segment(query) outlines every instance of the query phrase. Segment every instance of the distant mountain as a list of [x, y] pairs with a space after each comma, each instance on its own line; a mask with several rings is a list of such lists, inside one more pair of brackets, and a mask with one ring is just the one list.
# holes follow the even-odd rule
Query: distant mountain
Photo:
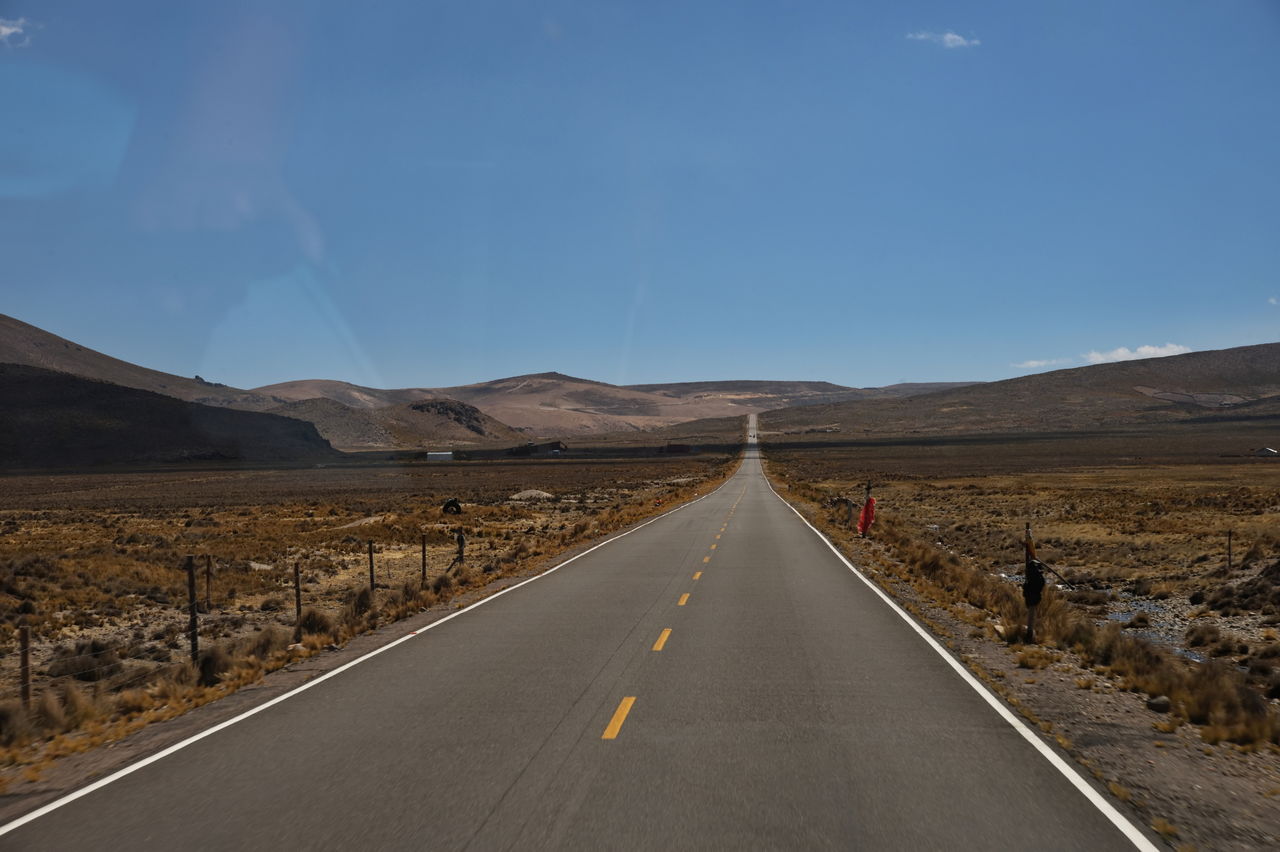
[[0, 364], [0, 448], [0, 467], [7, 469], [80, 467], [107, 464], [142, 464], [186, 461], [227, 460], [289, 462], [330, 459], [340, 456], [311, 424], [271, 414], [214, 407], [183, 401], [169, 396], [25, 365]]
[[139, 366], [104, 354], [67, 340], [0, 313], [0, 363], [27, 365], [107, 382], [126, 387], [140, 389], [206, 405], [231, 406], [247, 410], [264, 410], [283, 402], [264, 395], [202, 380], [198, 377], [186, 378]]
[[1077, 431], [1106, 429], [1132, 424], [1184, 421], [1235, 408], [1262, 413], [1270, 408], [1246, 404], [1280, 396], [1280, 344], [1260, 345], [1082, 367], [931, 393], [902, 399], [875, 399], [790, 409], [764, 414], [761, 429], [796, 432], [829, 429], [860, 435], [866, 434]]
[[470, 385], [437, 389], [437, 393], [472, 404], [499, 420], [534, 436], [560, 437], [658, 429], [695, 420], [740, 416], [788, 406], [885, 396], [902, 396], [960, 385], [956, 383], [925, 385], [899, 385], [888, 388], [855, 389], [824, 382], [779, 381], [722, 381], [621, 386], [549, 372], [514, 377]]
[[[824, 382], [786, 381], [723, 381], [617, 386], [554, 372], [525, 375], [454, 387], [377, 389], [334, 380], [317, 379], [287, 382], [246, 390], [144, 368], [95, 351], [0, 314], [0, 363], [15, 363], [55, 370], [209, 405], [253, 411], [272, 411], [311, 422], [338, 447], [389, 449], [506, 441], [646, 431], [702, 419], [733, 417], [792, 406], [829, 404], [886, 397], [901, 397], [958, 387], [957, 383], [896, 385], [883, 388], [851, 388]], [[491, 419], [483, 422], [461, 408], [429, 416], [408, 406], [451, 399], [472, 406]]]
[[[256, 390], [245, 390], [205, 381], [199, 377], [186, 378], [135, 365], [69, 341], [8, 316], [0, 315], [0, 363], [18, 364], [62, 372], [205, 405], [279, 414], [311, 423], [335, 446], [347, 449], [408, 449], [439, 446], [449, 448], [497, 442], [521, 442], [526, 437], [463, 403], [438, 399], [439, 393], [418, 389], [382, 391], [336, 381], [322, 380], [291, 382]], [[421, 409], [407, 407], [431, 399], [432, 405]]]
[[824, 382], [740, 380], [637, 385], [625, 386], [629, 389], [655, 393], [677, 399], [696, 400], [704, 403], [718, 401], [740, 408], [735, 412], [725, 412], [725, 416], [744, 413], [758, 413], [765, 410], [806, 405], [827, 404], [863, 399], [911, 396], [975, 384], [970, 382], [958, 383], [905, 383], [876, 388], [852, 388]]

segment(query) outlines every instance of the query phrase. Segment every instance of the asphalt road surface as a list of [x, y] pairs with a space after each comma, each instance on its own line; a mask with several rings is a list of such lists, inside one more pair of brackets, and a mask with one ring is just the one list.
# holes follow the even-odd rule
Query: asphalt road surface
[[1010, 723], [928, 642], [849, 568], [768, 486], [752, 446], [739, 472], [718, 491], [257, 713], [0, 835], [0, 849], [459, 849], [602, 848], [1119, 849], [1135, 843]]

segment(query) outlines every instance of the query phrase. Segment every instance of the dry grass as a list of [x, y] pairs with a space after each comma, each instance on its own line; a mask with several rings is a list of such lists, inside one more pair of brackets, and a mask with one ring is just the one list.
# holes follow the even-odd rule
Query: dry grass
[[[508, 575], [535, 569], [555, 555], [709, 490], [732, 471], [732, 457], [711, 456], [576, 462], [370, 465], [334, 470], [232, 470], [7, 478], [0, 508], [0, 651], [14, 652], [19, 620], [31, 625], [34, 705], [28, 714], [16, 699], [16, 653], [0, 672], [0, 764], [23, 765], [96, 745], [219, 697], [285, 664]], [[187, 653], [185, 573], [178, 569], [185, 553], [214, 555], [207, 602], [203, 559], [197, 560], [201, 654], [194, 666]], [[508, 495], [532, 487], [551, 492], [554, 499], [540, 503], [511, 502]], [[292, 565], [300, 564], [305, 611], [295, 624]], [[467, 536], [467, 560], [448, 574], [457, 528]], [[463, 500], [464, 515], [443, 517], [439, 506], [452, 495]], [[374, 542], [377, 589], [368, 588], [368, 541]], [[421, 581], [421, 543], [427, 540], [427, 583]]]
[[[1268, 485], [1227, 486], [1222, 471], [1198, 468], [1167, 471], [1133, 470], [1027, 476], [997, 475], [958, 481], [904, 478], [878, 486], [879, 517], [871, 535], [892, 554], [885, 570], [900, 573], [920, 593], [969, 623], [986, 628], [993, 639], [1016, 645], [1024, 640], [1026, 611], [1015, 576], [1021, 569], [1021, 520], [1034, 520], [1040, 556], [1071, 580], [1076, 590], [1065, 593], [1049, 586], [1038, 611], [1036, 639], [1047, 649], [1021, 649], [1018, 666], [1035, 670], [1053, 663], [1057, 652], [1069, 652], [1084, 665], [1117, 679], [1124, 688], [1170, 698], [1176, 718], [1198, 725], [1206, 742], [1280, 743], [1280, 717], [1265, 699], [1280, 696], [1280, 649], [1263, 639], [1265, 617], [1277, 611], [1267, 584], [1272, 570], [1280, 584], [1280, 562], [1268, 564], [1277, 549], [1266, 519], [1280, 520], [1280, 468], [1267, 468]], [[841, 470], [840, 458], [768, 453], [770, 473], [788, 482], [788, 497], [806, 503], [815, 520], [837, 541], [853, 545], [844, 510], [832, 498], [857, 492], [865, 471]], [[1205, 529], [1249, 530], [1252, 568], [1234, 562], [1231, 575], [1213, 557]], [[1224, 631], [1224, 613], [1213, 609], [1214, 601], [1231, 612], [1254, 607], [1251, 618], [1232, 622], [1257, 638]], [[1149, 602], [1120, 622], [1107, 618], [1108, 608], [1120, 600]], [[1173, 652], [1179, 641], [1208, 651], [1211, 659], [1200, 665]], [[1243, 572], [1248, 580], [1223, 586], [1232, 593], [1203, 595], [1210, 582]], [[1170, 611], [1192, 621], [1185, 630], [1166, 627]]]

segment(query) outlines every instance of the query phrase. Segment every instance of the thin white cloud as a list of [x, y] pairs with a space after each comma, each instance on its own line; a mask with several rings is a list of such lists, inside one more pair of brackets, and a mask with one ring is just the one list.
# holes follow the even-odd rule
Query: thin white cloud
[[1120, 347], [1106, 352], [1092, 351], [1083, 357], [1091, 364], [1098, 364], [1140, 359], [1163, 357], [1188, 353], [1192, 351], [1189, 347], [1183, 345], [1167, 343], [1161, 346], [1144, 345], [1132, 350], [1127, 347]]
[[1268, 303], [1273, 306], [1280, 305], [1280, 300], [1273, 296], [1268, 298]]
[[1074, 359], [1070, 358], [1057, 358], [1055, 359], [1035, 359], [1013, 364], [1012, 366], [1022, 369], [1040, 369], [1046, 367], [1063, 365], [1072, 363]]
[[948, 49], [975, 47], [980, 45], [981, 41], [976, 38], [968, 39], [952, 31], [941, 33], [920, 31], [906, 34], [906, 38], [910, 40], [926, 41], [939, 44]]
[[24, 17], [16, 19], [8, 19], [0, 18], [0, 43], [9, 48], [17, 48], [24, 47], [30, 44], [29, 30], [33, 28], [33, 23]]

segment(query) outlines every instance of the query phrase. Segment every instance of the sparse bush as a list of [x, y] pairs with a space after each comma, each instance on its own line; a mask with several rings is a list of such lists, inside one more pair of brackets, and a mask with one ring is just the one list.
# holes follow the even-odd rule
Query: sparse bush
[[255, 657], [260, 660], [267, 660], [276, 652], [286, 647], [291, 641], [288, 632], [274, 625], [270, 625], [258, 633], [244, 640], [238, 648], [236, 656], [241, 657]]
[[1017, 664], [1020, 668], [1035, 669], [1043, 669], [1060, 659], [1061, 655], [1042, 648], [1034, 647], [1021, 651], [1017, 657]]
[[231, 666], [232, 660], [224, 648], [220, 645], [214, 645], [200, 652], [198, 667], [198, 674], [197, 683], [201, 686], [207, 687], [216, 685]]
[[1139, 611], [1134, 613], [1125, 625], [1126, 628], [1137, 628], [1138, 629], [1150, 627], [1150, 618], [1147, 612], [1143, 611]]
[[1190, 626], [1185, 633], [1184, 640], [1188, 647], [1200, 647], [1215, 643], [1221, 638], [1221, 632], [1218, 626], [1212, 623], [1201, 621]]
[[303, 609], [299, 625], [302, 634], [333, 636], [335, 629], [334, 621], [328, 615], [312, 607], [308, 607]]
[[79, 680], [90, 682], [100, 681], [120, 673], [122, 665], [115, 647], [103, 641], [95, 639], [77, 641], [74, 650], [61, 646], [56, 649], [48, 668], [49, 677], [73, 677]]
[[366, 614], [373, 608], [373, 591], [367, 587], [362, 587], [352, 595], [350, 599], [350, 607], [357, 616]]
[[31, 724], [20, 702], [12, 701], [0, 702], [0, 744], [7, 746], [12, 746], [26, 740], [31, 734]]
[[44, 689], [37, 701], [35, 708], [35, 716], [37, 724], [46, 731], [61, 732], [68, 729], [68, 720], [61, 701], [55, 689]]
[[63, 681], [61, 701], [68, 729], [78, 728], [90, 720], [97, 718], [101, 715], [101, 709], [94, 697], [86, 693], [77, 685], [70, 681]]

